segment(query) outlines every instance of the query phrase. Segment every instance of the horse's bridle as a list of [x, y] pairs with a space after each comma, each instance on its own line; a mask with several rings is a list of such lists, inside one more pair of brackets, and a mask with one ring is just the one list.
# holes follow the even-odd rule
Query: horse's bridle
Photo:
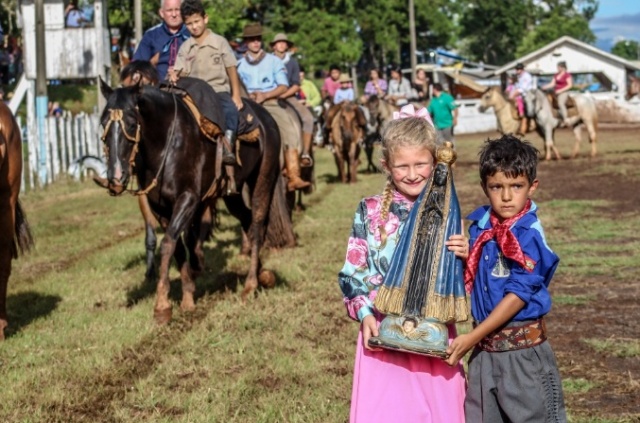
[[[105, 141], [109, 130], [112, 123], [116, 123], [120, 125], [123, 134], [126, 139], [134, 144], [129, 160], [129, 175], [134, 176], [133, 169], [135, 165], [135, 159], [138, 152], [140, 139], [141, 127], [140, 122], [136, 121], [137, 126], [135, 136], [131, 136], [126, 130], [123, 118], [124, 116], [124, 109], [109, 109], [109, 119], [105, 125], [105, 128], [101, 139], [104, 143], [105, 157], [108, 157], [108, 147]], [[147, 195], [158, 183], [158, 179], [164, 168], [168, 154], [168, 149], [171, 143], [167, 143], [163, 152], [163, 156], [162, 161], [157, 173], [152, 181], [146, 189], [134, 191], [128, 189], [126, 190], [136, 195]], [[177, 106], [176, 95], [172, 94], [174, 102], [174, 118], [172, 122], [169, 136], [169, 140], [173, 139], [173, 135], [175, 128], [177, 117]]]

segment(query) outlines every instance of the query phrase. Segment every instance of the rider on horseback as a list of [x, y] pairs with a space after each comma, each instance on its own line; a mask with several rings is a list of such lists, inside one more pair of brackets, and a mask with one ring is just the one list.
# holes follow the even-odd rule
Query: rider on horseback
[[229, 145], [229, 150], [225, 145], [223, 161], [226, 165], [234, 165], [236, 162], [234, 145], [237, 133], [239, 116], [238, 111], [244, 107], [240, 95], [240, 87], [238, 74], [236, 69], [237, 63], [235, 56], [227, 40], [207, 28], [208, 17], [200, 0], [185, 0], [181, 6], [181, 14], [186, 26], [191, 34], [191, 38], [187, 39], [180, 48], [174, 67], [169, 73], [169, 78], [175, 84], [180, 76], [190, 76], [204, 80], [212, 87], [217, 94], [224, 113], [226, 124], [225, 137]]
[[270, 45], [276, 57], [280, 58], [284, 62], [288, 77], [289, 87], [286, 92], [279, 96], [285, 100], [296, 112], [302, 123], [302, 130], [303, 148], [301, 156], [301, 166], [308, 167], [312, 165], [312, 160], [310, 154], [314, 125], [314, 118], [310, 111], [296, 98], [296, 94], [300, 91], [301, 86], [300, 75], [300, 68], [298, 62], [289, 50], [293, 46], [293, 42], [289, 40], [286, 34], [279, 33], [274, 38]]
[[569, 119], [567, 109], [567, 101], [569, 97], [569, 91], [573, 86], [572, 75], [567, 72], [567, 67], [566, 62], [561, 61], [557, 63], [557, 69], [558, 71], [550, 82], [542, 87], [543, 90], [547, 90], [553, 88], [555, 96], [556, 96], [560, 115], [561, 115], [562, 124], [567, 127], [571, 127], [576, 120]]
[[287, 91], [289, 85], [284, 63], [274, 55], [265, 52], [262, 48], [262, 26], [258, 23], [245, 25], [242, 36], [244, 42], [247, 46], [248, 50], [244, 58], [239, 61], [238, 68], [238, 73], [251, 97], [256, 102], [263, 105], [275, 119], [283, 136], [282, 141], [285, 146], [285, 162], [289, 181], [287, 186], [288, 190], [292, 191], [309, 187], [310, 183], [300, 178], [300, 163], [298, 155], [300, 140], [299, 134], [293, 134], [288, 123], [290, 118], [286, 111], [277, 104], [277, 99]]
[[[515, 101], [517, 97], [524, 98], [527, 92], [534, 88], [532, 75], [524, 69], [524, 65], [521, 63], [517, 63], [515, 67], [515, 71], [518, 79], [514, 89], [509, 94], [509, 100]], [[528, 119], [526, 115], [526, 109], [520, 117], [521, 121], [519, 133], [526, 134], [528, 127]]]

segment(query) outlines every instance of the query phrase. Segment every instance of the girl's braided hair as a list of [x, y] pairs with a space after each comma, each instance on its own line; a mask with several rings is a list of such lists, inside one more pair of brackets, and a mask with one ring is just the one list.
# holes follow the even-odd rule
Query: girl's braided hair
[[[435, 158], [436, 148], [436, 134], [433, 125], [425, 119], [418, 117], [410, 117], [408, 118], [392, 120], [385, 125], [381, 133], [382, 144], [381, 155], [381, 160], [385, 162], [389, 168], [392, 164], [392, 158], [395, 152], [402, 148], [409, 147], [425, 147]], [[387, 237], [385, 226], [388, 219], [389, 210], [393, 199], [393, 192], [395, 188], [391, 175], [386, 169], [387, 177], [386, 185], [382, 194], [381, 211], [381, 222], [379, 227], [381, 239], [381, 247], [385, 245]]]

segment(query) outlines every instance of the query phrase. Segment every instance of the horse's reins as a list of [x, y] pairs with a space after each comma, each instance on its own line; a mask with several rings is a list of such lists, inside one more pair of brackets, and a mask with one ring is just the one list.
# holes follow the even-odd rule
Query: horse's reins
[[[124, 114], [123, 109], [109, 109], [109, 119], [105, 125], [105, 129], [101, 138], [104, 143], [112, 122], [118, 123], [126, 140], [135, 143], [129, 159], [129, 172], [133, 177], [133, 167], [135, 167], [135, 158], [138, 152], [140, 139], [141, 126], [138, 121], [137, 124], [135, 136], [132, 136], [126, 131], [123, 118]], [[163, 151], [163, 157], [159, 168], [155, 176], [149, 186], [143, 190], [138, 189], [137, 191], [126, 189], [127, 191], [131, 192], [135, 195], [146, 195], [154, 188], [158, 185], [158, 180], [164, 168], [168, 154], [170, 143], [167, 143]], [[169, 140], [173, 139], [177, 117], [177, 103], [175, 94], [172, 93], [174, 104], [174, 118], [172, 122], [169, 135]], [[106, 156], [108, 157], [108, 148], [105, 143]]]

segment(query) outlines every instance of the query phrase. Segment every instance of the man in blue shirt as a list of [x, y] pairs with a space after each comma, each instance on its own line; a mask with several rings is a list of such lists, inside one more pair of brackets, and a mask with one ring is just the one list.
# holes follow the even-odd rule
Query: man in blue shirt
[[157, 68], [161, 81], [165, 79], [169, 68], [173, 67], [177, 56], [178, 51], [183, 41], [191, 36], [183, 22], [180, 11], [180, 0], [162, 0], [159, 14], [163, 22], [147, 30], [142, 38], [133, 56], [133, 60], [146, 60], [151, 62]]
[[300, 178], [300, 160], [299, 153], [302, 142], [300, 133], [294, 130], [298, 125], [284, 108], [279, 106], [277, 99], [288, 90], [289, 84], [284, 62], [274, 55], [264, 51], [262, 47], [262, 26], [258, 23], [253, 23], [245, 26], [243, 33], [243, 41], [248, 49], [245, 55], [238, 63], [238, 73], [251, 98], [258, 103], [263, 105], [272, 116], [278, 125], [284, 150], [286, 168], [289, 181], [287, 186], [288, 190], [292, 191], [309, 187], [310, 183]]

